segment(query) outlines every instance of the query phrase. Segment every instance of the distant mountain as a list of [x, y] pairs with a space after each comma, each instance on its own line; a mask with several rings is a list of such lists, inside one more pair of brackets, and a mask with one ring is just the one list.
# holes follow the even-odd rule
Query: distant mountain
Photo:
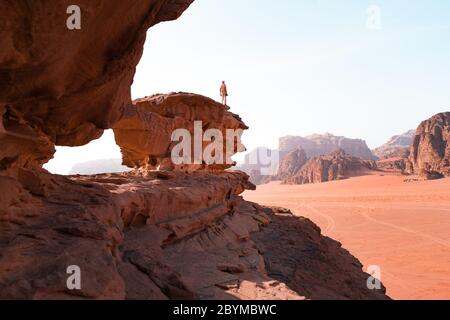
[[75, 164], [70, 171], [68, 175], [74, 175], [78, 174], [83, 175], [89, 175], [107, 173], [114, 173], [127, 172], [132, 170], [127, 167], [122, 165], [122, 159], [99, 159], [101, 160], [96, 160]]
[[280, 162], [276, 178], [279, 180], [284, 180], [291, 177], [296, 175], [299, 170], [308, 162], [308, 158], [305, 152], [302, 148], [298, 148], [286, 155]]
[[245, 157], [245, 162], [237, 165], [234, 169], [243, 171], [247, 173], [250, 177], [251, 182], [257, 185], [266, 183], [270, 181], [276, 173], [278, 168], [279, 162], [279, 154], [278, 150], [274, 150], [263, 147], [259, 147], [247, 153]]
[[291, 136], [282, 137], [279, 141], [279, 149], [281, 158], [298, 148], [302, 148], [306, 153], [307, 157], [310, 158], [317, 156], [329, 154], [341, 149], [351, 156], [357, 157], [366, 160], [375, 160], [376, 158], [368, 147], [365, 141], [361, 139], [352, 139], [340, 136], [335, 136], [329, 133], [324, 134], [315, 134], [307, 137]]
[[283, 183], [288, 184], [303, 184], [318, 183], [345, 179], [354, 176], [365, 174], [370, 171], [376, 169], [376, 163], [372, 160], [364, 160], [346, 154], [344, 150], [339, 149], [328, 155], [322, 155], [314, 157], [309, 160], [303, 165], [301, 169], [292, 176], [283, 179]]
[[409, 130], [409, 131], [399, 135], [393, 136], [388, 142], [377, 148], [373, 150], [373, 154], [377, 156], [377, 157], [381, 159], [385, 159], [394, 157], [407, 158], [409, 155], [409, 150], [417, 130]]

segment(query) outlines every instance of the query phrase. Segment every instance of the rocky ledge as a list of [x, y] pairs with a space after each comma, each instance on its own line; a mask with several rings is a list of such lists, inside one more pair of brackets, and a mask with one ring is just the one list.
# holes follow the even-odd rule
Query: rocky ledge
[[[246, 175], [240, 172], [225, 172], [213, 174], [202, 172], [193, 173], [150, 171], [144, 176], [139, 173], [62, 177], [39, 171], [21, 170], [17, 177], [1, 177], [0, 240], [0, 299], [11, 299], [206, 299], [385, 299], [384, 290], [372, 291], [366, 288], [367, 274], [363, 273], [361, 264], [337, 242], [322, 236], [318, 227], [308, 220], [295, 217], [287, 210], [267, 208], [243, 200], [239, 195], [244, 189], [253, 188]], [[80, 266], [82, 276], [81, 290], [68, 290], [66, 283], [67, 277], [66, 268], [71, 265]]]

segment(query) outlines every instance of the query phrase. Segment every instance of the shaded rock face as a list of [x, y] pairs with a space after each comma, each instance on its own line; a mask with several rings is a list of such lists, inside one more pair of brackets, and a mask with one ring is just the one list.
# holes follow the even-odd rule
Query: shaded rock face
[[[291, 216], [287, 220], [277, 218], [288, 214], [288, 210], [266, 208], [243, 200], [240, 194], [245, 190], [254, 188], [245, 173], [205, 167], [179, 168], [166, 164], [171, 145], [167, 132], [179, 126], [191, 130], [194, 120], [203, 120], [205, 128], [247, 128], [239, 118], [208, 98], [190, 94], [157, 95], [131, 102], [129, 91], [135, 67], [141, 54], [147, 28], [158, 22], [176, 18], [192, 1], [176, 0], [118, 1], [79, 1], [82, 12], [82, 30], [68, 32], [59, 26], [66, 23], [66, 9], [61, 3], [17, 1], [0, 4], [6, 28], [1, 30], [0, 75], [0, 141], [2, 145], [0, 156], [0, 299], [288, 299], [321, 298], [386, 299], [385, 290], [371, 291], [365, 285], [368, 277], [356, 260], [336, 242], [322, 236], [319, 229], [309, 221]], [[55, 144], [77, 146], [98, 137], [105, 128], [114, 128], [123, 153], [123, 163], [137, 169], [127, 173], [64, 177], [50, 174], [40, 167], [53, 155]], [[72, 266], [79, 266], [81, 289], [69, 289], [67, 269]], [[338, 272], [333, 282], [324, 276], [334, 271]], [[281, 239], [280, 246], [274, 250], [274, 239]], [[287, 246], [295, 241], [299, 246]], [[283, 261], [284, 268], [275, 261]]]
[[380, 159], [385, 159], [399, 157], [404, 158], [408, 158], [409, 156], [410, 147], [413, 141], [416, 131], [414, 130], [409, 130], [409, 131], [400, 135], [393, 136], [388, 142], [377, 148], [373, 150], [373, 154]]
[[355, 157], [350, 156], [342, 150], [339, 150], [329, 155], [315, 157], [311, 159], [293, 176], [285, 179], [283, 183], [290, 184], [304, 184], [325, 182], [345, 179], [349, 177], [366, 173], [370, 170], [376, 169], [376, 165], [375, 161], [365, 161]]
[[306, 137], [289, 136], [280, 138], [279, 144], [279, 148], [281, 156], [281, 159], [290, 152], [298, 148], [302, 148], [306, 153], [309, 158], [322, 155], [326, 155], [340, 149], [344, 150], [348, 154], [352, 156], [367, 160], [375, 160], [376, 158], [372, 153], [364, 140], [356, 139], [351, 139], [344, 137], [335, 136], [331, 134], [326, 134], [322, 135], [313, 135]]
[[39, 167], [53, 157], [54, 145], [80, 146], [100, 137], [104, 129], [110, 128], [121, 117], [124, 107], [131, 103], [130, 88], [137, 64], [142, 54], [147, 29], [159, 22], [176, 19], [194, 0], [142, 0], [120, 1], [103, 0], [97, 1], [81, 0], [76, 3], [81, 8], [81, 30], [69, 30], [66, 25], [68, 2], [32, 1], [19, 0], [12, 2], [0, 2], [1, 21], [4, 27], [0, 29], [0, 113], [2, 119], [0, 129], [0, 146], [14, 145], [14, 148], [2, 147], [0, 151], [0, 167]]
[[[117, 143], [121, 149], [123, 157], [123, 164], [130, 167], [140, 167], [157, 168], [169, 170], [184, 170], [188, 171], [204, 169], [222, 170], [230, 167], [234, 164], [227, 160], [227, 152], [232, 155], [243, 150], [243, 146], [238, 146], [236, 138], [230, 149], [226, 144], [227, 130], [238, 134], [243, 132], [247, 127], [238, 116], [228, 111], [227, 107], [209, 98], [198, 95], [185, 93], [173, 93], [164, 95], [160, 94], [134, 101], [132, 105], [126, 107], [123, 118], [114, 125], [114, 131]], [[195, 121], [199, 122], [201, 135], [211, 129], [220, 131], [223, 138], [222, 161], [216, 164], [194, 163], [195, 155], [195, 137], [191, 139], [190, 163], [182, 165], [174, 165], [171, 153], [172, 149], [179, 141], [172, 141], [172, 133], [177, 129], [189, 130], [189, 137], [194, 137]], [[200, 141], [200, 147], [204, 150], [212, 142]]]
[[280, 162], [279, 167], [277, 174], [277, 180], [283, 180], [296, 175], [299, 170], [307, 163], [308, 159], [306, 153], [302, 148], [298, 148], [290, 153], [284, 157], [282, 161]]
[[[360, 262], [353, 257], [337, 242], [329, 238], [320, 235], [320, 229], [308, 219], [295, 217], [289, 214], [279, 214], [271, 215], [272, 222], [259, 233], [254, 233], [252, 238], [259, 246], [264, 255], [264, 259], [268, 275], [281, 282], [285, 282], [290, 288], [309, 299], [331, 299], [335, 300], [360, 299], [367, 299], [367, 277], [357, 272], [362, 267]], [[387, 298], [379, 293], [386, 292], [384, 288], [370, 292], [370, 299], [384, 299]], [[341, 287], [341, 292], [337, 296], [334, 290]]]
[[413, 165], [414, 174], [430, 175], [437, 176], [450, 176], [450, 112], [438, 114], [420, 124], [417, 130], [411, 146], [410, 155], [410, 159]]

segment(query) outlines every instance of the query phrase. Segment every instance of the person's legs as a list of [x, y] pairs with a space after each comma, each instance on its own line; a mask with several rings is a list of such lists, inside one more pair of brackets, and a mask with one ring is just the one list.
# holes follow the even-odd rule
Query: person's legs
[[227, 96], [225, 95], [223, 99], [224, 101], [223, 103], [226, 107], [227, 103]]

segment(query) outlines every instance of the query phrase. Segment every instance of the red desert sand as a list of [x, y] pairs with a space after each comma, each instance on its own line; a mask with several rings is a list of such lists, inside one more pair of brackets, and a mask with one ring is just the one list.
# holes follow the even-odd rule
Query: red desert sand
[[450, 178], [432, 181], [420, 181], [406, 182], [405, 177], [397, 176], [367, 175], [346, 180], [310, 185], [285, 185], [275, 182], [258, 187], [256, 191], [247, 191], [244, 195], [245, 199], [267, 205], [289, 207], [295, 214], [309, 218], [321, 227], [323, 234], [338, 241], [363, 263], [365, 269], [371, 265], [378, 265], [381, 269], [381, 280], [387, 288], [387, 294], [394, 299], [450, 299]]

